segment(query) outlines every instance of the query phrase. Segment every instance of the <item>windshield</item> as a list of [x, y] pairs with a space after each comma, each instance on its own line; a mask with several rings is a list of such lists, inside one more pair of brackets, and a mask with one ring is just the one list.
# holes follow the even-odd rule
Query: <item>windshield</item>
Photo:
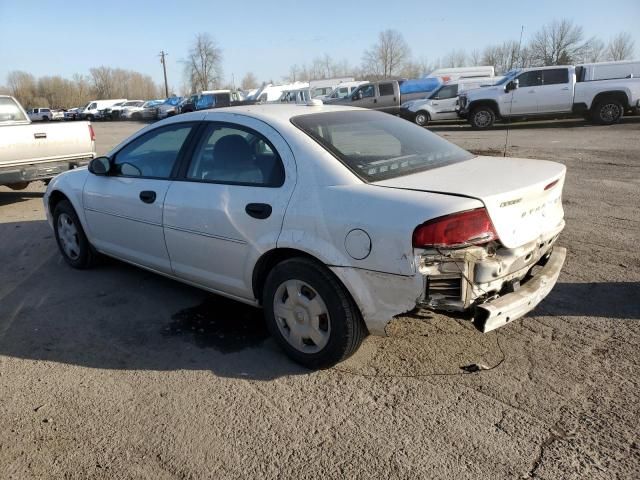
[[174, 106], [179, 104], [181, 100], [181, 97], [172, 97], [165, 100], [164, 104], [168, 104]]
[[515, 69], [506, 73], [503, 78], [499, 81], [494, 84], [496, 85], [502, 85], [506, 83], [519, 73], [520, 69]]
[[470, 159], [473, 155], [423, 128], [399, 118], [384, 113], [372, 111], [339, 111], [304, 115], [293, 117], [291, 122], [321, 145], [364, 181], [373, 182], [407, 175], [436, 168]]

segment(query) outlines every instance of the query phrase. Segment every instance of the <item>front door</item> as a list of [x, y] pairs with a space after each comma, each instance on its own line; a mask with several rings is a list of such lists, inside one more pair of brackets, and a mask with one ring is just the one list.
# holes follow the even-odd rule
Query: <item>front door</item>
[[456, 109], [456, 105], [458, 93], [458, 84], [452, 84], [450, 85], [446, 85], [442, 87], [431, 97], [430, 102], [433, 112], [432, 120], [440, 120], [457, 119], [458, 115]]
[[285, 211], [295, 183], [295, 165], [292, 153], [287, 144], [274, 129], [257, 120], [228, 115], [229, 122], [205, 122], [188, 168], [170, 186], [164, 204], [164, 232], [174, 274], [186, 280], [222, 293], [249, 300], [253, 299], [252, 282], [253, 266], [263, 253], [275, 247], [282, 225]]
[[368, 108], [376, 108], [377, 100], [376, 89], [374, 84], [366, 84], [357, 88], [357, 90], [352, 94], [351, 99], [352, 103], [350, 104], [355, 107]]
[[98, 250], [117, 257], [161, 272], [170, 273], [171, 269], [162, 227], [163, 207], [165, 197], [171, 183], [172, 171], [193, 127], [194, 123], [177, 123], [152, 130], [138, 137], [122, 148], [111, 158], [112, 170], [108, 176], [89, 175], [83, 191], [83, 202], [88, 231], [92, 243]]
[[539, 93], [538, 91], [542, 84], [542, 70], [532, 70], [521, 74], [518, 78], [519, 84], [519, 88], [513, 90], [507, 94], [507, 99], [511, 98], [511, 107], [507, 105], [506, 115], [534, 115], [538, 113], [538, 99]]

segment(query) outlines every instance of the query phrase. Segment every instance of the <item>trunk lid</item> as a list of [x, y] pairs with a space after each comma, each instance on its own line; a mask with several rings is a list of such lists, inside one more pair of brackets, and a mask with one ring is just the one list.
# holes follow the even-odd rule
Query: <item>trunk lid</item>
[[502, 244], [509, 248], [515, 248], [537, 239], [562, 224], [564, 215], [561, 199], [566, 170], [564, 165], [554, 162], [539, 160], [512, 158], [478, 156], [470, 160], [414, 174], [373, 183], [379, 186], [431, 192], [475, 198], [483, 202], [491, 218]]

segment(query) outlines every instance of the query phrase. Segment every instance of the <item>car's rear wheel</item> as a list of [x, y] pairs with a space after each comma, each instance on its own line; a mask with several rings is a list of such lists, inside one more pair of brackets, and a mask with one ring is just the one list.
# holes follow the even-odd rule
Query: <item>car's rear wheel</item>
[[55, 207], [53, 216], [54, 232], [59, 249], [65, 261], [71, 266], [78, 269], [82, 269], [89, 268], [95, 264], [96, 257], [96, 253], [87, 238], [77, 215], [71, 203], [67, 200], [62, 200]]
[[487, 129], [492, 127], [495, 121], [495, 112], [491, 107], [487, 106], [479, 106], [472, 110], [469, 117], [469, 121], [472, 127], [476, 129]]
[[429, 120], [429, 116], [428, 112], [422, 111], [420, 111], [416, 113], [414, 120], [417, 125], [421, 126], [425, 126], [428, 124]]
[[305, 258], [294, 258], [282, 262], [274, 267], [267, 277], [263, 297], [263, 303], [267, 324], [272, 335], [279, 344], [292, 359], [309, 368], [328, 368], [345, 359], [355, 352], [367, 333], [359, 311], [348, 293], [330, 271], [313, 261]]
[[593, 113], [593, 118], [595, 122], [605, 125], [610, 125], [618, 122], [623, 117], [624, 111], [624, 107], [619, 100], [611, 98], [600, 101], [596, 106]]

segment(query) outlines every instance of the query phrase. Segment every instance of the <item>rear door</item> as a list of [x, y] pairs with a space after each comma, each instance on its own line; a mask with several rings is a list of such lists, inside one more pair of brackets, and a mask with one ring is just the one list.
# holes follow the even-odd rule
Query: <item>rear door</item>
[[399, 104], [399, 91], [397, 82], [380, 82], [378, 85], [378, 94], [377, 105], [373, 108], [389, 113], [394, 113], [398, 110]]
[[172, 173], [177, 162], [185, 150], [195, 123], [180, 122], [153, 129], [130, 142], [112, 156], [112, 173], [107, 176], [89, 175], [84, 187], [83, 201], [88, 228], [94, 245], [99, 250], [131, 262], [165, 273], [171, 273], [170, 262], [165, 243], [162, 222], [165, 197], [171, 183]]
[[263, 253], [275, 247], [282, 225], [286, 208], [295, 184], [295, 162], [289, 146], [273, 128], [255, 119], [228, 114], [216, 114], [216, 120], [225, 118], [226, 122], [205, 122], [189, 164], [183, 167], [179, 177], [169, 188], [164, 205], [164, 232], [174, 274], [184, 279], [214, 290], [245, 299], [253, 299], [252, 281], [253, 267]]
[[555, 69], [542, 70], [542, 84], [538, 89], [538, 112], [543, 113], [566, 112], [571, 111], [573, 102], [573, 92], [571, 87], [569, 69], [567, 68], [559, 68]]

